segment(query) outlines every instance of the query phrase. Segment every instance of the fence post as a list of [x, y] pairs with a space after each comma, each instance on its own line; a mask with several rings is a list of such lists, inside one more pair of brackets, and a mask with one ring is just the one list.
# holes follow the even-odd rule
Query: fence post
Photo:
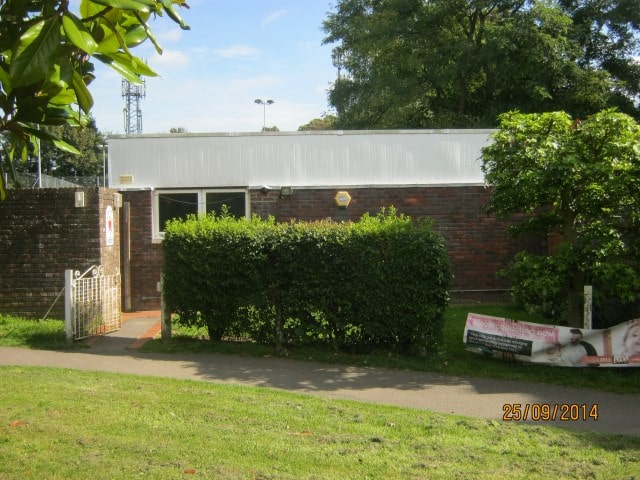
[[584, 329], [592, 329], [592, 285], [585, 285], [584, 288]]
[[73, 270], [67, 269], [65, 272], [65, 282], [64, 286], [65, 296], [65, 327], [66, 341], [70, 344], [73, 340], [73, 294], [72, 290], [73, 286]]

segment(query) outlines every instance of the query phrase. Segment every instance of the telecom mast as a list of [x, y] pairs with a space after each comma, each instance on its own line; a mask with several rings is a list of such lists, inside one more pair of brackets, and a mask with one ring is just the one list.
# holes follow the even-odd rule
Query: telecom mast
[[125, 134], [138, 134], [142, 133], [142, 113], [140, 105], [141, 98], [145, 98], [145, 81], [141, 78], [141, 84], [137, 85], [132, 83], [124, 79], [122, 81], [122, 97], [125, 98], [126, 105], [124, 111], [124, 126]]

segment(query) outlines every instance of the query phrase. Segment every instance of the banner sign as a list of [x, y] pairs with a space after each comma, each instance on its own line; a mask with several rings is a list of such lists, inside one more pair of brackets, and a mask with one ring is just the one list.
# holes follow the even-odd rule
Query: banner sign
[[506, 360], [574, 367], [596, 366], [605, 367], [640, 367], [640, 319], [635, 319], [604, 330], [591, 330], [538, 324], [482, 315], [473, 313], [468, 313], [463, 340], [467, 350], [493, 357], [502, 358]]

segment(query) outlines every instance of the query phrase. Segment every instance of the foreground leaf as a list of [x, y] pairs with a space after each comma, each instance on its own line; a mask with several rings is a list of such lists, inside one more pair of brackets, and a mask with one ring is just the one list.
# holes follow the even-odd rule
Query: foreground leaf
[[92, 55], [97, 50], [98, 45], [91, 33], [77, 17], [67, 12], [62, 19], [62, 23], [66, 34], [73, 44], [87, 53]]
[[27, 30], [18, 43], [13, 54], [10, 69], [13, 88], [33, 84], [45, 80], [51, 67], [56, 60], [62, 39], [58, 17], [54, 17], [48, 20], [42, 20]]

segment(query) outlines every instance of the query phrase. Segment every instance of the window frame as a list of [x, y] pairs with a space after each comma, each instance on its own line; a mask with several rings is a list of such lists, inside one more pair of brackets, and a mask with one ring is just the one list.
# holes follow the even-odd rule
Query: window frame
[[152, 237], [153, 241], [161, 242], [165, 235], [165, 231], [160, 231], [160, 196], [163, 194], [197, 193], [198, 201], [197, 216], [206, 215], [206, 197], [207, 193], [243, 193], [245, 204], [245, 218], [249, 220], [251, 216], [250, 207], [250, 195], [248, 189], [242, 188], [180, 188], [178, 189], [158, 189], [153, 191], [152, 214]]

